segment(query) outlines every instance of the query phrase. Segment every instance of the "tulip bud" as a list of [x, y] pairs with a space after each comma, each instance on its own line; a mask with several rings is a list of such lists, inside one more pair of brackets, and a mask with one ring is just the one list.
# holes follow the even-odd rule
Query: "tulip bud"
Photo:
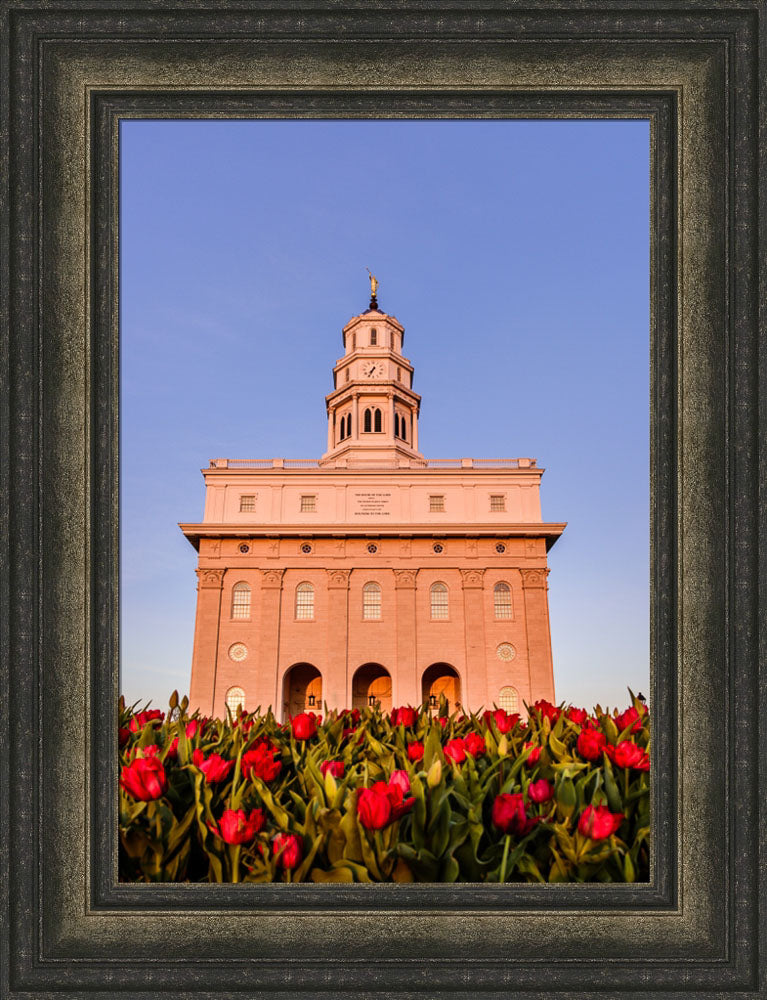
[[327, 769], [324, 778], [325, 793], [329, 803], [332, 804], [335, 800], [337, 789], [337, 785], [334, 777], [330, 769]]
[[429, 788], [435, 788], [440, 784], [442, 776], [442, 766], [441, 762], [438, 758], [432, 764], [427, 774], [427, 784]]
[[169, 706], [171, 710], [175, 709], [178, 706], [179, 700], [178, 690], [174, 690], [171, 695], [169, 701]]
[[498, 754], [501, 758], [508, 754], [508, 741], [505, 735], [503, 735], [498, 745]]

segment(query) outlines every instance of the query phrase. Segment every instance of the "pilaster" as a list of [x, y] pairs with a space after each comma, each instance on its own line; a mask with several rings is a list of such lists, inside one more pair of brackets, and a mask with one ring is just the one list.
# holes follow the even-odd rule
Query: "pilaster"
[[215, 689], [223, 580], [225, 569], [198, 569], [196, 571], [198, 579], [197, 592], [198, 592], [190, 685], [190, 711], [197, 709], [204, 715], [214, 715]]
[[395, 569], [396, 634], [397, 668], [393, 673], [394, 688], [393, 693], [398, 706], [407, 704], [417, 706], [421, 701], [421, 696], [416, 655], [417, 647], [417, 614], [416, 603], [417, 569]]
[[464, 601], [464, 613], [466, 664], [464, 683], [466, 690], [461, 691], [461, 702], [474, 710], [487, 702], [487, 678], [484, 593], [484, 569], [461, 569], [462, 584]]
[[328, 611], [327, 646], [327, 670], [323, 680], [323, 699], [331, 707], [340, 709], [351, 706], [351, 681], [349, 677], [348, 656], [349, 585], [351, 570], [345, 569], [327, 570]]
[[522, 579], [528, 642], [528, 657], [531, 691], [536, 692], [536, 698], [542, 698], [555, 702], [552, 652], [550, 638], [550, 627], [547, 592], [548, 588], [547, 579], [549, 568], [520, 569]]
[[259, 638], [259, 667], [258, 676], [254, 679], [255, 695], [255, 702], [265, 708], [270, 705], [279, 719], [282, 711], [282, 680], [279, 669], [279, 646], [284, 569], [278, 568], [261, 569], [261, 588]]

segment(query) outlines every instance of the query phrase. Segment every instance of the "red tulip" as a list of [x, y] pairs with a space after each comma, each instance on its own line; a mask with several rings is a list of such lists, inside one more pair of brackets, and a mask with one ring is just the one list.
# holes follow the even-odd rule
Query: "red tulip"
[[345, 766], [343, 761], [333, 761], [325, 760], [320, 765], [320, 771], [324, 777], [328, 771], [335, 778], [342, 778], [345, 770]]
[[423, 742], [413, 741], [408, 744], [407, 755], [408, 753], [408, 759], [412, 762], [417, 762], [423, 759], [425, 750]]
[[644, 771], [650, 771], [650, 759], [648, 753], [630, 740], [624, 740], [615, 746], [607, 745], [605, 751], [610, 759], [616, 766]]
[[449, 741], [445, 746], [443, 752], [446, 757], [459, 764], [466, 760], [466, 752], [463, 738], [458, 737]]
[[401, 724], [405, 727], [409, 727], [415, 725], [418, 715], [416, 709], [408, 706], [393, 709], [390, 714], [390, 721], [393, 726]]
[[130, 738], [130, 729], [123, 727], [119, 727], [119, 747], [123, 747], [127, 743]]
[[633, 705], [625, 711], [615, 717], [615, 723], [619, 733], [623, 732], [633, 721], [630, 731], [631, 733], [636, 732], [642, 729], [644, 716], [647, 714], [646, 708], [641, 715]]
[[389, 787], [396, 787], [400, 788], [403, 794], [407, 794], [410, 790], [410, 782], [408, 774], [405, 770], [394, 770], [389, 780]]
[[241, 808], [236, 810], [225, 809], [219, 822], [219, 829], [209, 823], [209, 828], [228, 844], [241, 844], [252, 841], [258, 832], [264, 827], [265, 817], [261, 809], [252, 809], [247, 817]]
[[486, 753], [486, 746], [484, 738], [476, 733], [472, 732], [463, 738], [465, 752], [475, 757], [482, 755]]
[[294, 869], [299, 865], [303, 855], [302, 844], [294, 834], [279, 833], [274, 837], [273, 844], [273, 848], [278, 861], [279, 866], [284, 869]]
[[192, 761], [194, 765], [202, 771], [208, 783], [217, 783], [227, 778], [235, 763], [234, 761], [226, 761], [218, 753], [213, 753], [206, 760], [202, 749], [194, 749], [192, 756]]
[[202, 731], [209, 720], [206, 716], [202, 718], [194, 718], [187, 723], [185, 729], [186, 736], [191, 739], [198, 731]]
[[538, 820], [538, 817], [528, 817], [525, 811], [523, 793], [515, 793], [511, 794], [502, 794], [496, 797], [492, 809], [492, 823], [503, 832], [508, 834], [512, 833], [518, 836], [524, 836], [531, 830]]
[[342, 718], [346, 721], [351, 721], [354, 727], [358, 726], [361, 718], [361, 713], [359, 709], [356, 708], [352, 710], [345, 709], [340, 713], [339, 718]]
[[444, 729], [447, 724], [448, 720], [446, 717], [439, 716], [437, 720], [442, 727]]
[[579, 832], [593, 840], [604, 840], [618, 830], [624, 818], [624, 813], [613, 814], [606, 806], [601, 805], [596, 807], [589, 805], [581, 815], [578, 826]]
[[578, 737], [576, 745], [577, 750], [581, 757], [590, 761], [595, 761], [601, 758], [601, 753], [607, 742], [606, 738], [601, 731], [590, 727], [584, 727]]
[[120, 784], [123, 789], [134, 798], [143, 801], [148, 801], [160, 798], [165, 792], [168, 786], [167, 777], [162, 762], [155, 757], [149, 756], [136, 759], [129, 764], [124, 766], [121, 771]]
[[254, 776], [267, 783], [273, 780], [280, 772], [282, 765], [278, 758], [279, 750], [268, 745], [262, 743], [243, 754], [241, 760], [241, 768], [243, 776], [247, 778]]
[[579, 725], [584, 725], [588, 717], [586, 709], [573, 707], [571, 706], [567, 711], [567, 718], [571, 721]]
[[154, 709], [138, 713], [130, 719], [130, 732], [136, 733], [147, 724], [157, 722], [161, 724], [165, 716], [163, 712], [158, 709]]
[[549, 718], [553, 724], [558, 718], [562, 711], [556, 706], [544, 699], [537, 700], [533, 707], [539, 711], [542, 718]]
[[553, 796], [553, 789], [549, 782], [545, 779], [541, 779], [530, 783], [527, 790], [530, 800], [537, 803], [541, 803], [549, 801]]
[[307, 740], [313, 737], [317, 731], [317, 727], [314, 713], [301, 713], [292, 718], [292, 729], [294, 738], [298, 740]]
[[[357, 802], [357, 813], [363, 826], [367, 829], [382, 829], [392, 820], [392, 805], [385, 790], [383, 794], [375, 788], [359, 788]], [[384, 789], [388, 791], [388, 786], [382, 782]]]
[[483, 714], [483, 720], [488, 727], [490, 719], [494, 720], [498, 731], [502, 734], [509, 732], [520, 719], [519, 713], [510, 714], [501, 708], [494, 711], [485, 711]]
[[524, 749], [528, 749], [532, 748], [529, 755], [525, 761], [526, 766], [532, 767], [540, 760], [541, 750], [540, 746], [535, 746], [533, 743], [529, 742], [524, 744]]

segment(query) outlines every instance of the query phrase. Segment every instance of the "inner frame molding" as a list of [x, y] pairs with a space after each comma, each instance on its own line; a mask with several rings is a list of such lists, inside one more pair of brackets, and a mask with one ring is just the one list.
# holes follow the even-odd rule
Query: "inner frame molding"
[[[9, 848], [4, 863], [3, 987], [10, 996], [122, 989], [156, 995], [209, 990], [218, 996], [257, 995], [499, 996], [590, 990], [758, 994], [765, 967], [757, 948], [760, 854], [758, 776], [759, 639], [766, 619], [757, 583], [764, 528], [758, 517], [758, 267], [756, 111], [757, 5], [713, 0], [704, 16], [636, 4], [608, 14], [596, 4], [516, 12], [506, 3], [490, 2], [478, 13], [452, 4], [437, 13], [416, 2], [388, 12], [379, 5], [339, 13], [329, 4], [254, 13], [219, 3], [168, 13], [146, 4], [121, 12], [92, 10], [74, 0], [51, 10], [12, 2], [3, 13], [10, 202], [7, 228], [8, 434], [2, 443], [8, 476], [9, 583], [3, 587], [3, 719], [5, 734], [3, 821]], [[654, 709], [652, 882], [633, 886], [293, 886], [119, 885], [116, 880], [116, 742], [118, 574], [118, 352], [117, 127], [123, 117], [495, 117], [643, 117], [651, 120], [651, 702]]]

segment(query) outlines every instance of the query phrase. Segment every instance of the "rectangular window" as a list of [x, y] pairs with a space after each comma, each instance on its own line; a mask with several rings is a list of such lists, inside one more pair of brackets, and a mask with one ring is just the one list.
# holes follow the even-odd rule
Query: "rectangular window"
[[300, 502], [300, 512], [316, 512], [316, 495], [301, 495]]
[[505, 495], [490, 495], [490, 511], [505, 511]]
[[240, 495], [240, 512], [254, 511], [256, 506], [256, 499], [255, 495]]
[[370, 346], [377, 346], [377, 333], [376, 329], [371, 329], [370, 334]]
[[445, 508], [445, 499], [444, 495], [430, 495], [429, 500], [429, 512], [444, 512]]

